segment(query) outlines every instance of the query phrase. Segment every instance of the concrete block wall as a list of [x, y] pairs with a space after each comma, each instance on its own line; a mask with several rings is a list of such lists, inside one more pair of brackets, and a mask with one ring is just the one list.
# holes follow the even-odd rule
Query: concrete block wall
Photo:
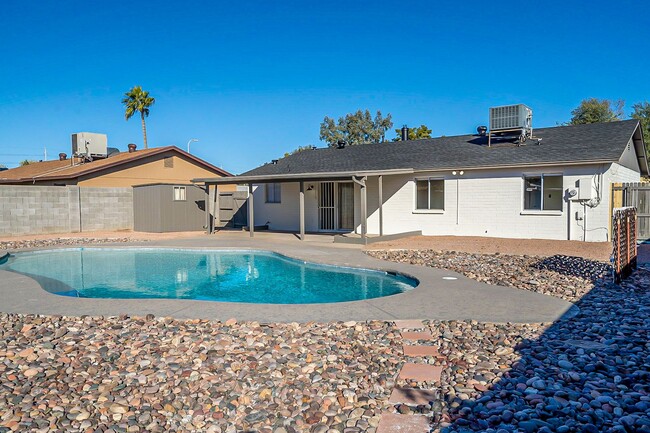
[[133, 199], [132, 188], [81, 188], [74, 186], [7, 186], [0, 186], [0, 235], [8, 236], [17, 235], [57, 233], [99, 230], [133, 229]]
[[81, 218], [81, 231], [114, 230], [124, 230], [133, 228], [133, 188], [80, 188]]

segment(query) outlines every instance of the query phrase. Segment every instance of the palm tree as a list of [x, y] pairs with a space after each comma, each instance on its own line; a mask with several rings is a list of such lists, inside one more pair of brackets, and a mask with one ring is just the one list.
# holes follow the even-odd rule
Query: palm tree
[[149, 107], [153, 105], [155, 101], [155, 98], [149, 96], [149, 92], [143, 90], [141, 86], [134, 86], [129, 92], [125, 93], [125, 97], [121, 100], [125, 107], [125, 119], [128, 121], [136, 112], [140, 112], [141, 118], [144, 142], [144, 148], [147, 149], [147, 137], [145, 121], [145, 117], [148, 117], [149, 113]]

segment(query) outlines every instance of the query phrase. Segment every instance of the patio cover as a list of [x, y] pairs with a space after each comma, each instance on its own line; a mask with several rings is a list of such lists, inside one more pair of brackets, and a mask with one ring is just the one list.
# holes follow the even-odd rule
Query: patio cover
[[360, 186], [361, 196], [360, 200], [361, 216], [361, 237], [365, 240], [367, 233], [367, 200], [366, 181], [368, 177], [377, 176], [379, 184], [379, 218], [380, 236], [383, 235], [383, 175], [391, 175], [410, 174], [414, 173], [414, 169], [400, 169], [394, 170], [355, 171], [337, 172], [303, 173], [292, 173], [265, 175], [222, 177], [192, 179], [192, 183], [205, 184], [207, 197], [205, 209], [206, 213], [206, 226], [208, 235], [213, 233], [216, 227], [215, 221], [218, 221], [219, 205], [218, 185], [237, 184], [247, 184], [249, 188], [248, 207], [248, 222], [250, 237], [254, 237], [254, 211], [253, 188], [254, 184], [299, 182], [300, 186], [299, 199], [300, 225], [300, 239], [304, 240], [305, 236], [304, 183], [309, 182], [345, 180], [351, 180]]

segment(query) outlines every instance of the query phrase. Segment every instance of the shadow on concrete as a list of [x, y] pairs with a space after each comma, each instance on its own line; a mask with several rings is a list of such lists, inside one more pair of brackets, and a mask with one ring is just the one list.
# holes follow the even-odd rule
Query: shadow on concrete
[[487, 390], [476, 398], [460, 401], [460, 405], [451, 411], [451, 425], [443, 428], [442, 432], [553, 432], [650, 432], [650, 270], [639, 269], [619, 286], [606, 279], [597, 279], [593, 289], [576, 303], [580, 310], [576, 316], [557, 321], [538, 339], [524, 341], [515, 348], [521, 358]]

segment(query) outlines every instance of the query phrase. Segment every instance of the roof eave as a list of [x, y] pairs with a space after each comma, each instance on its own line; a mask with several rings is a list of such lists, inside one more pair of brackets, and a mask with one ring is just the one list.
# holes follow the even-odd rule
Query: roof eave
[[192, 183], [223, 184], [265, 183], [281, 182], [283, 181], [288, 182], [311, 181], [319, 179], [349, 179], [353, 177], [362, 177], [384, 175], [411, 174], [415, 171], [410, 169], [382, 170], [366, 170], [338, 172], [316, 172], [277, 174], [269, 175], [235, 176], [228, 178], [200, 178], [192, 179]]

